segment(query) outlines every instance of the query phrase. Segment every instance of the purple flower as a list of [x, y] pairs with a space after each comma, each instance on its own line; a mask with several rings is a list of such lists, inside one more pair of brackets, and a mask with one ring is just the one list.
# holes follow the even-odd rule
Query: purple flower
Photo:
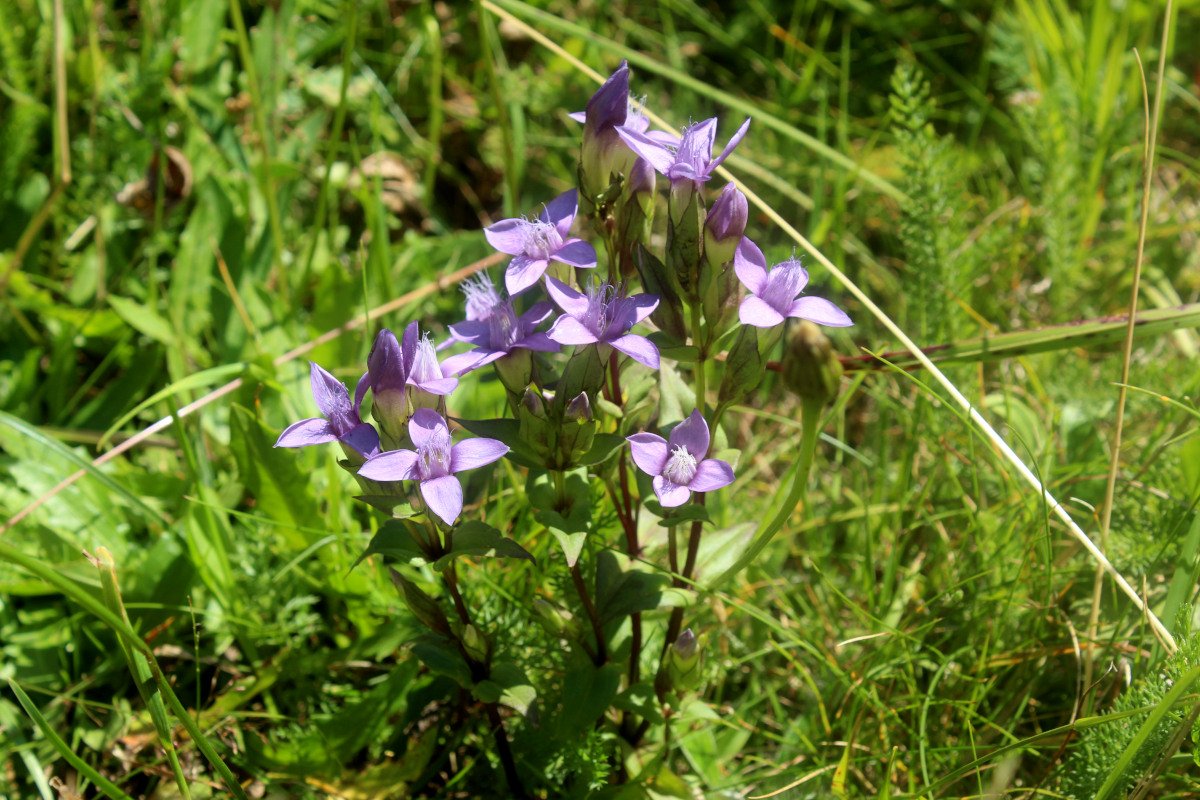
[[656, 170], [669, 178], [673, 185], [689, 181], [696, 185], [704, 183], [711, 177], [712, 173], [731, 153], [745, 136], [751, 120], [746, 120], [733, 136], [722, 152], [716, 158], [712, 156], [717, 123], [716, 119], [712, 118], [686, 128], [679, 139], [669, 142], [660, 136], [650, 136], [630, 126], [621, 126], [616, 129], [618, 134], [636, 154], [650, 162]]
[[568, 237], [577, 209], [577, 194], [574, 189], [559, 196], [546, 205], [536, 221], [519, 218], [502, 220], [484, 229], [485, 235], [490, 244], [499, 251], [514, 256], [506, 269], [505, 282], [509, 294], [515, 296], [538, 282], [552, 260], [577, 268], [591, 268], [596, 266], [597, 258], [594, 248], [582, 239]]
[[692, 491], [701, 492], [715, 491], [731, 483], [734, 479], [732, 468], [724, 461], [706, 458], [710, 443], [709, 429], [705, 420], [697, 409], [688, 418], [674, 427], [666, 440], [653, 433], [639, 433], [628, 437], [634, 462], [646, 474], [653, 476], [652, 487], [663, 508], [679, 507], [689, 500]]
[[797, 259], [791, 258], [773, 267], [768, 274], [764, 254], [750, 239], [743, 238], [734, 256], [734, 266], [737, 277], [751, 293], [740, 304], [739, 315], [741, 323], [761, 328], [771, 328], [783, 322], [786, 317], [800, 318], [831, 327], [847, 327], [853, 324], [848, 315], [828, 300], [813, 296], [797, 297], [808, 282], [808, 275]]
[[454, 474], [490, 464], [504, 456], [509, 450], [508, 446], [497, 440], [486, 438], [468, 439], [452, 445], [449, 429], [442, 416], [429, 408], [417, 409], [409, 421], [408, 431], [416, 451], [401, 449], [378, 454], [368, 460], [359, 470], [359, 476], [378, 481], [418, 481], [421, 496], [429, 510], [448, 525], [453, 525], [461, 513], [463, 504], [462, 485]]
[[474, 345], [475, 349], [449, 359], [443, 363], [443, 368], [455, 368], [458, 375], [477, 369], [510, 354], [515, 348], [543, 352], [557, 352], [559, 344], [550, 339], [546, 333], [534, 331], [537, 326], [553, 315], [553, 305], [544, 301], [536, 303], [523, 314], [517, 315], [510, 300], [501, 300], [485, 318], [471, 319], [469, 309], [467, 320], [450, 326], [450, 331], [455, 340]]
[[591, 285], [583, 295], [551, 277], [547, 281], [547, 290], [552, 299], [565, 313], [554, 324], [548, 333], [549, 338], [562, 345], [602, 344], [611, 346], [652, 369], [659, 368], [659, 354], [656, 346], [645, 337], [627, 333], [633, 326], [648, 317], [658, 305], [658, 298], [648, 294], [623, 296], [609, 284]]
[[369, 457], [378, 451], [379, 437], [374, 427], [362, 421], [359, 414], [360, 403], [357, 399], [352, 405], [346, 386], [317, 364], [310, 362], [310, 379], [313, 396], [324, 417], [301, 420], [291, 425], [280, 434], [275, 447], [300, 447], [337, 441], [352, 448], [364, 457]]

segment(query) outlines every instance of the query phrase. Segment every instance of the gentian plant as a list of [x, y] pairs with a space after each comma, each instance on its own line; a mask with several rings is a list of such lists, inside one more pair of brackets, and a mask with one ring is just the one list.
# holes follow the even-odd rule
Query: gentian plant
[[[630, 71], [623, 63], [575, 117], [584, 123], [577, 184], [526, 216], [502, 220], [482, 230], [491, 247], [510, 257], [500, 289], [483, 273], [463, 285], [465, 308], [440, 344], [409, 320], [398, 337], [386, 328], [378, 332], [352, 400], [344, 384], [314, 363], [310, 385], [322, 417], [302, 420], [282, 431], [277, 447], [338, 443], [367, 503], [383, 513], [360, 559], [386, 566], [413, 618], [425, 631], [406, 652], [472, 700], [467, 710], [495, 744], [487, 756], [503, 776], [506, 796], [560, 795], [545, 777], [560, 753], [584, 740], [599, 742], [603, 755], [570, 793], [611, 784], [655, 785], [672, 769], [672, 735], [682, 708], [704, 696], [703, 631], [683, 625], [704, 598], [705, 582], [724, 578], [698, 572], [700, 545], [722, 510], [722, 493], [737, 482], [739, 455], [728, 421], [741, 404], [753, 404], [776, 350], [783, 381], [799, 397], [804, 433], [797, 444], [798, 467], [751, 538], [733, 542], [745, 564], [783, 525], [799, 501], [814, 453], [820, 408], [836, 393], [840, 370], [831, 345], [815, 326], [848, 327], [851, 319], [831, 301], [803, 294], [809, 275], [794, 257], [772, 266], [745, 233], [750, 219], [747, 197], [731, 182], [716, 193], [708, 187], [719, 166], [747, 135], [747, 120], [715, 155], [717, 119], [704, 120], [676, 134], [653, 130], [630, 98]], [[539, 595], [530, 608], [497, 613], [488, 582], [475, 580], [483, 561], [524, 561]], [[491, 373], [505, 391], [494, 419], [467, 419], [454, 414]], [[523, 613], [543, 630], [526, 642], [530, 629], [498, 622]], [[535, 660], [523, 656], [548, 638], [559, 645]], [[538, 546], [546, 533], [557, 547]]]

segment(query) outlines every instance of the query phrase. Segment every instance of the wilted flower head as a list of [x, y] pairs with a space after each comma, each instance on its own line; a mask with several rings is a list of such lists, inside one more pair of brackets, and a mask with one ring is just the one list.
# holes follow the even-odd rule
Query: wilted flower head
[[497, 440], [485, 438], [468, 439], [452, 445], [449, 429], [441, 415], [431, 409], [424, 408], [416, 410], [408, 424], [409, 435], [416, 450], [401, 449], [378, 454], [368, 460], [358, 471], [360, 476], [377, 481], [417, 481], [421, 495], [430, 511], [448, 525], [453, 525], [461, 513], [463, 502], [462, 487], [455, 473], [489, 464], [504, 456], [509, 450], [508, 446]]
[[344, 384], [318, 365], [310, 361], [310, 381], [313, 397], [324, 418], [314, 418], [298, 421], [283, 431], [275, 444], [276, 447], [300, 447], [337, 441], [342, 443], [365, 458], [378, 452], [379, 437], [374, 427], [362, 421], [359, 414], [360, 402], [351, 403], [348, 390]]
[[632, 326], [644, 320], [658, 306], [658, 298], [647, 294], [624, 296], [614, 287], [608, 284], [592, 284], [583, 295], [553, 278], [547, 278], [547, 290], [553, 300], [565, 313], [554, 324], [548, 333], [549, 338], [563, 345], [605, 344], [611, 346], [652, 369], [659, 367], [659, 354], [656, 346], [645, 337], [628, 333]]
[[718, 120], [712, 118], [686, 128], [678, 139], [670, 142], [662, 137], [650, 136], [629, 126], [617, 127], [617, 133], [636, 154], [651, 163], [656, 170], [669, 178], [673, 184], [689, 182], [697, 186], [709, 180], [713, 172], [734, 150], [746, 134], [750, 123], [748, 118], [735, 133], [721, 153], [714, 158], [712, 154]]
[[577, 211], [577, 192], [571, 189], [548, 203], [536, 220], [516, 218], [502, 220], [484, 229], [485, 235], [490, 244], [499, 251], [514, 256], [506, 269], [505, 282], [509, 294], [515, 296], [535, 284], [543, 275], [552, 260], [577, 268], [591, 268], [596, 266], [596, 254], [592, 245], [581, 239], [569, 237], [569, 233]]
[[686, 419], [674, 427], [666, 440], [654, 433], [639, 433], [628, 437], [634, 461], [643, 472], [653, 477], [653, 489], [663, 508], [681, 506], [689, 500], [692, 491], [707, 492], [722, 488], [734, 480], [732, 468], [724, 461], [706, 458], [710, 443], [709, 427], [698, 409]]
[[809, 281], [807, 273], [795, 258], [791, 258], [773, 267], [768, 274], [764, 254], [750, 239], [743, 238], [734, 256], [734, 266], [738, 278], [751, 293], [741, 303], [739, 314], [741, 323], [767, 329], [780, 324], [788, 317], [803, 319], [831, 327], [847, 327], [853, 324], [848, 315], [828, 300], [813, 296], [797, 297]]

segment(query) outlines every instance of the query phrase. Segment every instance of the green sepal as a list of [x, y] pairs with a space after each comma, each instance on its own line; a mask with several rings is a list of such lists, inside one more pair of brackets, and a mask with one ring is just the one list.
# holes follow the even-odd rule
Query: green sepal
[[754, 326], [742, 325], [723, 365], [723, 375], [718, 394], [718, 402], [722, 404], [731, 404], [741, 402], [759, 386], [765, 373], [765, 363], [760, 353], [757, 330]]

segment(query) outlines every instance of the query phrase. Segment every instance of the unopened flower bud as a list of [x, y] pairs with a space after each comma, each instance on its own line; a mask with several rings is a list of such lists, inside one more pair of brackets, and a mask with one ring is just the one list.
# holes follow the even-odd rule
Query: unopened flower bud
[[564, 415], [564, 419], [573, 422], [587, 422], [593, 419], [589, 398], [586, 392], [581, 392], [575, 398], [571, 400], [566, 409]]
[[692, 688], [698, 683], [701, 672], [701, 655], [695, 635], [690, 628], [683, 631], [669, 649], [667, 656], [667, 669], [670, 680], [671, 686], [676, 692], [683, 692]]
[[789, 335], [783, 358], [782, 368], [784, 383], [801, 398], [822, 403], [827, 402], [836, 396], [843, 369], [840, 361], [834, 352], [832, 344], [818, 326], [806, 320], [801, 320]]
[[669, 218], [666, 253], [666, 266], [676, 277], [684, 297], [690, 302], [697, 302], [699, 298], [700, 270], [702, 261], [704, 206], [700, 193], [691, 180], [672, 185], [668, 203]]
[[567, 610], [559, 607], [539, 597], [532, 600], [532, 608], [539, 622], [550, 635], [559, 638], [572, 638], [575, 634], [575, 626], [572, 614]]
[[745, 231], [748, 218], [748, 205], [745, 195], [732, 183], [728, 183], [724, 188], [716, 201], [708, 212], [704, 232], [704, 251], [707, 262], [713, 269], [719, 269], [733, 259], [734, 253]]
[[610, 184], [613, 173], [624, 172], [634, 155], [625, 147], [616, 131], [616, 127], [625, 124], [628, 115], [630, 74], [627, 64], [623, 62], [588, 101], [584, 115], [584, 129], [580, 163], [581, 189], [585, 206], [603, 193]]
[[546, 418], [545, 405], [540, 393], [531, 387], [527, 387], [522, 398], [522, 405], [532, 416], [540, 418]]
[[485, 636], [471, 623], [464, 626], [461, 639], [465, 650], [472, 659], [481, 664], [486, 664], [489, 659], [490, 646]]

